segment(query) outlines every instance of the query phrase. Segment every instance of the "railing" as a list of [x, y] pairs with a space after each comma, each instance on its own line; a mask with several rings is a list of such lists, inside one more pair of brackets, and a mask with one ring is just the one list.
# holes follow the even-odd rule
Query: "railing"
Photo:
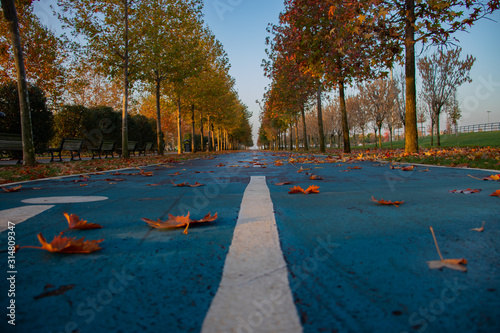
[[459, 133], [484, 132], [482, 131], [500, 131], [500, 122], [495, 122], [497, 123], [480, 124], [474, 125], [460, 126], [458, 130]]

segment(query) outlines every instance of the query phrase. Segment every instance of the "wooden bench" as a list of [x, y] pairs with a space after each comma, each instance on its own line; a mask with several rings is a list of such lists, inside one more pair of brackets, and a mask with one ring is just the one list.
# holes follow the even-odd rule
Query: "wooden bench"
[[105, 158], [107, 158], [109, 153], [113, 159], [114, 155], [112, 154], [114, 153], [116, 144], [116, 141], [112, 140], [102, 140], [98, 148], [92, 148], [92, 159], [94, 159], [96, 152], [98, 155], [99, 159], [101, 159], [101, 153], [105, 153]]
[[51, 154], [51, 158], [50, 162], [53, 162], [54, 158], [54, 153], [59, 153], [59, 161], [62, 161], [61, 155], [62, 151], [69, 151], [71, 155], [71, 162], [77, 156], [81, 160], [80, 154], [83, 144], [84, 140], [76, 138], [63, 138], [60, 143], [58, 147], [48, 148], [48, 150]]
[[18, 159], [17, 164], [20, 164], [23, 157], [22, 135], [16, 134], [0, 133], [0, 152], [7, 152], [11, 155]]
[[[129, 154], [134, 155], [135, 157], [135, 153], [137, 149], [138, 142], [134, 141], [128, 141], [128, 146]], [[121, 157], [122, 154], [122, 148], [118, 148], [117, 151]]]
[[139, 156], [143, 153], [145, 157], [148, 151], [152, 151], [153, 142], [146, 142], [142, 147], [137, 149]]

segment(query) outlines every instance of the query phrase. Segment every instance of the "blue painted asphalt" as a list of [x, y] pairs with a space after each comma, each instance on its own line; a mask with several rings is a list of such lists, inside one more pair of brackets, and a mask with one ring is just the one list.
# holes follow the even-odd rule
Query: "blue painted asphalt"
[[[87, 255], [60, 255], [32, 249], [22, 249], [16, 255], [16, 328], [9, 326], [5, 314], [0, 324], [1, 332], [198, 332], [221, 280], [224, 262], [231, 242], [243, 194], [251, 176], [264, 175], [271, 193], [283, 252], [290, 271], [290, 285], [305, 332], [491, 332], [500, 330], [500, 218], [499, 199], [488, 195], [500, 188], [500, 182], [482, 182], [467, 175], [482, 178], [493, 172], [430, 167], [428, 172], [391, 170], [389, 166], [371, 162], [320, 164], [272, 165], [275, 160], [284, 158], [270, 154], [254, 153], [268, 164], [267, 168], [242, 168], [249, 165], [255, 154], [249, 152], [191, 161], [175, 165], [143, 168], [154, 173], [153, 177], [118, 175], [95, 175], [83, 188], [77, 177], [27, 183], [20, 192], [0, 194], [0, 211], [27, 205], [20, 201], [29, 198], [63, 196], [106, 196], [108, 201], [60, 204], [16, 226], [16, 242], [20, 245], [39, 245], [35, 235], [41, 231], [49, 241], [67, 226], [63, 212], [76, 214], [87, 221], [104, 225], [103, 229], [67, 232], [67, 236], [103, 239], [103, 250]], [[219, 218], [214, 224], [190, 228], [187, 236], [180, 230], [154, 231], [140, 220], [144, 217], [154, 219], [188, 213], [196, 219], [217, 211]], [[429, 270], [426, 261], [439, 259], [429, 229], [433, 225], [444, 258], [465, 258], [469, 261], [467, 273], [448, 270]], [[320, 186], [320, 195], [288, 195], [289, 186], [273, 185], [283, 181], [290, 181], [305, 188], [312, 184]], [[371, 196], [387, 200], [404, 200], [405, 204], [399, 207], [377, 205], [370, 201]], [[64, 294], [34, 299], [46, 290], [72, 285]], [[0, 285], [2, 309], [8, 308], [7, 280], [3, 279]], [[171, 180], [177, 183], [198, 181], [207, 185], [198, 188], [172, 187]], [[302, 166], [325, 179], [314, 182], [296, 169]], [[449, 194], [449, 189], [483, 189], [479, 194]], [[7, 271], [7, 253], [0, 252], [1, 270]], [[7, 231], [0, 234], [0, 249], [7, 249]], [[485, 232], [479, 233], [469, 229], [479, 227], [485, 221]], [[356, 165], [364, 169], [342, 172]], [[103, 181], [122, 177], [126, 181]]]

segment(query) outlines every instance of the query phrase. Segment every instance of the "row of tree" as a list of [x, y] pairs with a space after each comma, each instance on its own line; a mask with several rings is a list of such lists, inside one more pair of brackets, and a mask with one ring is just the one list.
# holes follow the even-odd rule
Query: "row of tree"
[[[156, 119], [159, 152], [163, 153], [165, 120], [175, 120], [175, 129], [178, 152], [182, 153], [183, 131], [187, 131], [186, 120], [192, 137], [198, 132], [211, 138], [208, 142], [221, 142], [218, 148], [252, 146], [250, 114], [246, 106], [241, 102], [235, 89], [234, 79], [229, 75], [229, 63], [225, 52], [210, 30], [203, 24], [202, 0], [146, 0], [142, 1], [122, 0], [105, 1], [99, 0], [58, 0], [58, 14], [61, 21], [72, 34], [72, 38], [57, 36], [41, 23], [34, 13], [31, 0], [24, 0], [16, 3], [19, 14], [20, 35], [24, 40], [28, 79], [47, 93], [49, 105], [57, 111], [62, 105], [72, 103], [90, 107], [101, 105], [121, 108], [123, 157], [128, 157], [128, 114], [136, 112], [143, 113]], [[15, 78], [17, 74], [12, 65], [16, 54], [10, 51], [8, 37], [12, 27], [3, 21], [0, 25], [0, 46], [4, 51], [0, 57], [0, 81]], [[151, 113], [151, 102], [154, 102], [155, 112]], [[213, 144], [206, 148], [214, 149]]]
[[[424, 48], [433, 45], [447, 46], [454, 40], [452, 34], [459, 30], [465, 30], [475, 22], [499, 8], [499, 0], [484, 1], [379, 0], [357, 1], [331, 0], [285, 0], [285, 11], [280, 14], [280, 24], [268, 27], [268, 59], [263, 62], [265, 73], [272, 81], [265, 94], [262, 105], [260, 139], [264, 134], [266, 140], [273, 140], [272, 133], [284, 132], [302, 117], [302, 130], [306, 132], [305, 113], [315, 102], [316, 106], [320, 150], [325, 152], [325, 141], [323, 121], [322, 93], [335, 88], [338, 92], [338, 106], [343, 140], [344, 152], [350, 152], [350, 132], [346, 102], [345, 86], [359, 86], [366, 105], [382, 114], [395, 104], [402, 114], [405, 131], [405, 147], [407, 153], [418, 153], [417, 101], [415, 45], [420, 42]], [[468, 72], [474, 61], [471, 56], [464, 61], [458, 60], [459, 50], [446, 53], [442, 50], [427, 63], [421, 61], [420, 70], [428, 75], [429, 86], [424, 85], [422, 90], [429, 98], [426, 102], [437, 116], [431, 118], [437, 122], [445, 105], [451, 104], [457, 86], [469, 79]], [[385, 79], [398, 62], [404, 65], [404, 85], [401, 91], [402, 99], [395, 97], [395, 83]], [[365, 88], [372, 84], [390, 86], [385, 97], [375, 88], [372, 93]], [[436, 64], [434, 60], [440, 58], [445, 65], [451, 64], [460, 69], [456, 73]], [[385, 118], [381, 116], [372, 120], [380, 129]], [[447, 89], [437, 92], [436, 84]], [[457, 74], [447, 78], [448, 73]], [[306, 141], [303, 148], [309, 148]]]

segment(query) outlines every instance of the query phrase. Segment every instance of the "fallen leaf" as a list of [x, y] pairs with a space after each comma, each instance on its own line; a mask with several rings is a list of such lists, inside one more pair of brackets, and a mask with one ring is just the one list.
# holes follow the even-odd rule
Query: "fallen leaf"
[[498, 175], [492, 175], [488, 177], [486, 177], [482, 180], [489, 181], [500, 181], [500, 174], [496, 174]]
[[469, 188], [465, 190], [453, 190], [448, 192], [452, 193], [456, 193], [469, 194], [480, 193], [481, 191], [481, 189], [471, 189]]
[[84, 187], [89, 185], [88, 184], [80, 184], [80, 187]]
[[224, 167], [225, 165], [223, 163], [219, 163], [216, 167]]
[[126, 180], [127, 179], [119, 178], [112, 179], [110, 178], [106, 178], [108, 179], [104, 179], [104, 181], [109, 182], [121, 182]]
[[409, 166], [402, 168], [402, 171], [413, 171], [415, 167], [413, 166]]
[[275, 183], [276, 186], [280, 186], [289, 185], [292, 183], [290, 182], [282, 182], [280, 183]]
[[76, 239], [76, 237], [71, 238], [58, 235], [59, 236], [55, 236], [51, 243], [47, 243], [46, 239], [43, 236], [41, 232], [37, 235], [39, 240], [43, 247], [27, 246], [19, 247], [19, 249], [26, 248], [32, 248], [46, 250], [50, 252], [67, 253], [89, 253], [97, 251], [102, 249], [98, 244], [104, 240], [93, 240], [85, 241], [84, 238]]
[[424, 170], [419, 170], [419, 172], [430, 172], [428, 168]]
[[439, 256], [441, 260], [433, 261], [428, 261], [427, 263], [429, 267], [429, 269], [440, 269], [444, 267], [451, 269], [460, 271], [465, 272], [467, 271], [467, 268], [464, 266], [462, 266], [467, 264], [467, 260], [463, 258], [461, 259], [443, 259], [442, 255], [437, 242], [433, 228], [432, 229], [432, 225], [430, 228], [436, 247]]
[[363, 169], [363, 168], [359, 166], [355, 166], [353, 167], [349, 167], [346, 169], [351, 170], [358, 170]]
[[323, 180], [325, 179], [321, 177], [316, 175], [312, 175], [308, 178], [311, 180]]
[[46, 297], [63, 295], [64, 294], [68, 291], [74, 288], [77, 285], [65, 285], [67, 286], [62, 286], [56, 289], [52, 290], [46, 290], [49, 289], [54, 288], [56, 287], [47, 288], [47, 285], [45, 289], [46, 291], [39, 295], [34, 297], [35, 300], [41, 299]]
[[168, 229], [186, 227], [183, 233], [188, 235], [188, 229], [190, 224], [203, 223], [214, 222], [217, 218], [217, 213], [212, 216], [209, 212], [203, 219], [199, 220], [193, 220], [189, 218], [190, 213], [188, 212], [187, 216], [174, 216], [169, 213], [169, 219], [165, 221], [159, 219], [156, 221], [146, 218], [141, 219], [152, 227], [158, 229]]
[[485, 222], [483, 221], [482, 227], [478, 228], [469, 229], [472, 231], [483, 232], [484, 230], [484, 226]]
[[311, 194], [311, 193], [315, 194], [319, 193], [319, 186], [311, 185], [305, 190], [299, 186], [294, 186], [289, 192], [289, 194], [295, 194], [300, 193], [307, 194]]
[[283, 162], [279, 161], [278, 159], [277, 161], [275, 161], [274, 165], [277, 166], [283, 166], [284, 165]]
[[2, 187], [3, 190], [8, 193], [15, 192], [19, 192], [22, 187], [22, 185], [20, 185], [18, 186], [9, 188], [5, 187]]
[[152, 177], [154, 174], [154, 172], [150, 171], [151, 172], [146, 172], [143, 170], [141, 170], [140, 172], [140, 176], [141, 175], [145, 177]]
[[65, 212], [63, 213], [67, 220], [68, 221], [69, 229], [77, 229], [82, 230], [91, 229], [95, 229], [104, 228], [101, 225], [93, 223], [89, 223], [85, 220], [80, 220], [80, 218], [75, 214], [73, 214], [69, 215], [69, 214]]
[[384, 199], [379, 200], [375, 199], [372, 195], [371, 201], [378, 203], [382, 205], [393, 205], [397, 207], [400, 205], [404, 204], [404, 201], [395, 201], [393, 202], [389, 200], [389, 201], [384, 200]]
[[493, 194], [489, 195], [491, 196], [495, 196], [500, 197], [500, 190], [495, 191]]
[[203, 184], [197, 182], [196, 181], [194, 185], [191, 185], [187, 182], [182, 183], [178, 184], [175, 184], [172, 180], [172, 184], [176, 187], [193, 187], [191, 188], [203, 186], [205, 185]]
[[177, 172], [173, 174], [169, 174], [169, 176], [177, 176], [182, 174], [179, 172]]

